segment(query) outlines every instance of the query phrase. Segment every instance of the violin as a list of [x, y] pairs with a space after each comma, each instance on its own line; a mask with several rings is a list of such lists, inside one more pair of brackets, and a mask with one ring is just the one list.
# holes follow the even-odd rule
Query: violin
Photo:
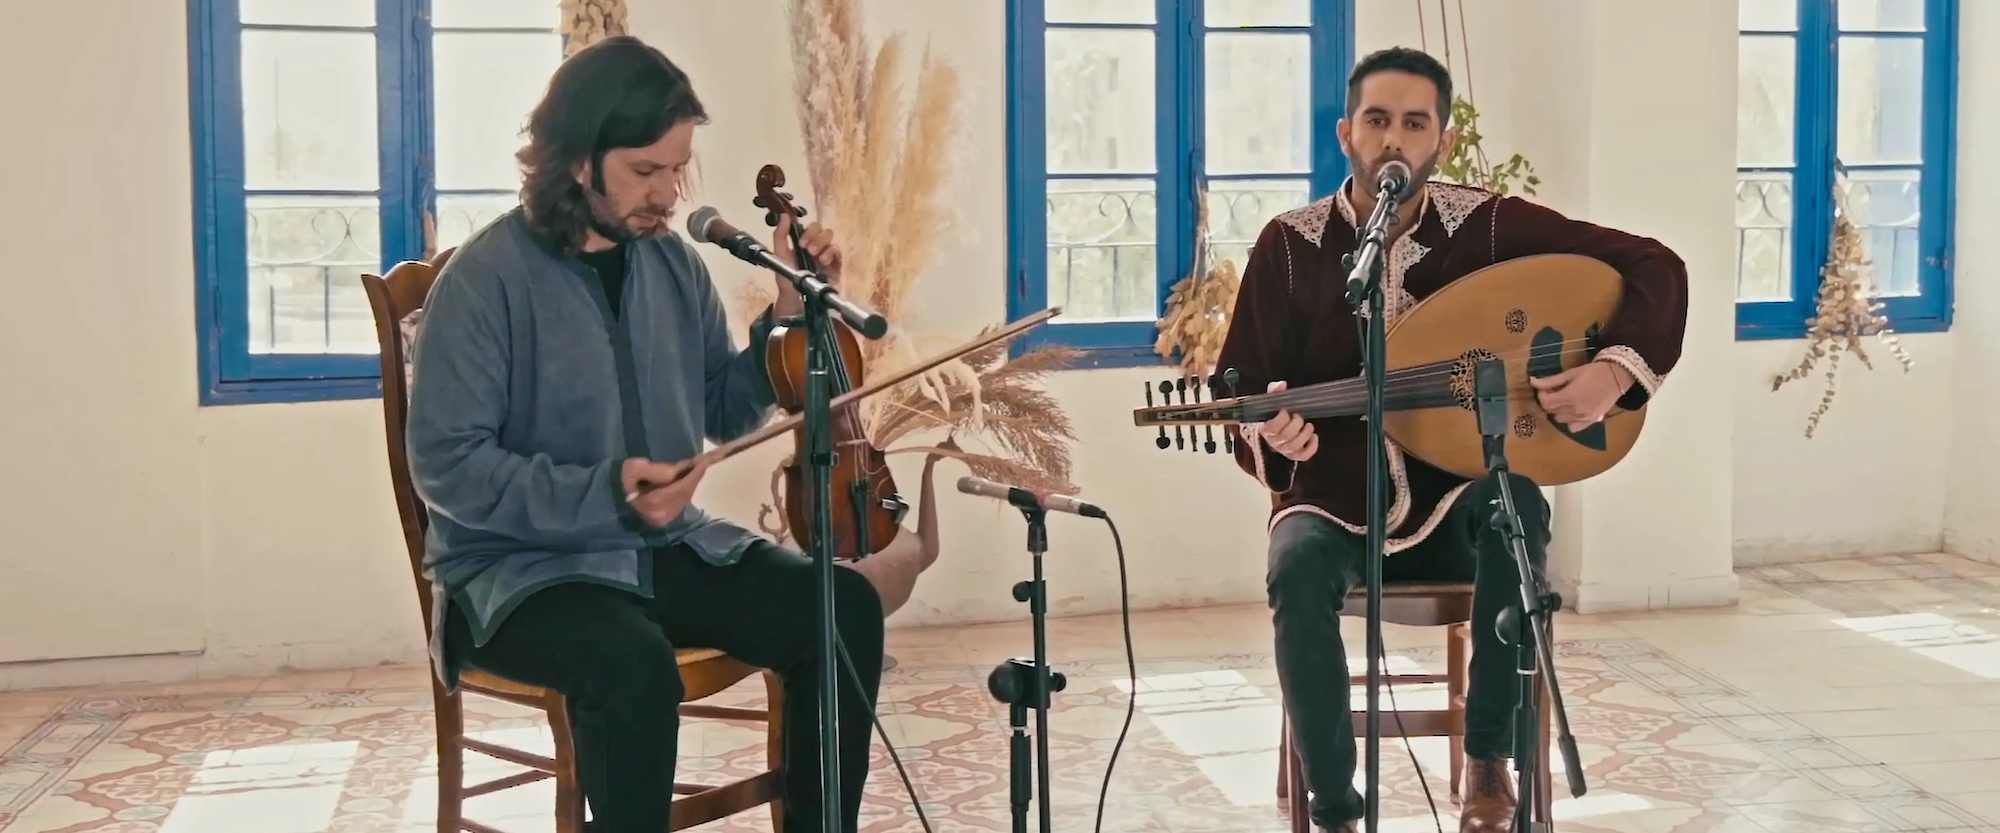
[[[878, 552], [892, 542], [909, 507], [900, 495], [883, 451], [871, 445], [855, 402], [830, 408], [833, 461], [830, 492], [833, 557], [852, 561]], [[767, 335], [765, 363], [780, 408], [791, 416], [804, 412], [808, 380], [808, 345], [812, 332], [803, 320], [780, 321]], [[784, 470], [786, 520], [801, 548], [810, 554], [816, 545], [817, 517], [809, 456], [808, 431], [796, 431], [794, 454]], [[794, 218], [788, 234], [801, 269], [817, 273], [820, 267], [802, 243], [805, 210], [795, 204], [791, 195], [780, 190], [787, 178], [777, 165], [766, 165], [757, 173], [755, 205], [766, 210], [766, 224], [775, 227], [786, 214]], [[828, 315], [823, 329], [830, 365], [829, 402], [853, 390], [855, 379], [865, 378], [866, 365], [857, 334], [842, 318]]]

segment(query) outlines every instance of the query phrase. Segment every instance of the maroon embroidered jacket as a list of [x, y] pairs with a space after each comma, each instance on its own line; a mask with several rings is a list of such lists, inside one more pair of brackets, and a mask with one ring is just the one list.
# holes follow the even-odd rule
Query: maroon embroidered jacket
[[[1392, 242], [1385, 266], [1385, 308], [1390, 326], [1416, 303], [1460, 277], [1498, 262], [1535, 254], [1566, 253], [1593, 256], [1618, 270], [1626, 284], [1619, 308], [1603, 331], [1599, 361], [1616, 362], [1636, 381], [1619, 405], [1628, 409], [1642, 404], [1656, 391], [1681, 354], [1687, 307], [1687, 271], [1679, 256], [1657, 241], [1571, 219], [1548, 208], [1474, 188], [1434, 182], [1425, 185], [1415, 227]], [[1359, 224], [1345, 184], [1333, 195], [1272, 219], [1265, 227], [1248, 257], [1229, 331], [1217, 363], [1218, 371], [1238, 371], [1237, 394], [1263, 393], [1269, 382], [1283, 380], [1292, 388], [1360, 375], [1359, 327], [1346, 298], [1342, 257], [1357, 248]], [[1297, 511], [1323, 515], [1358, 535], [1366, 532], [1366, 430], [1359, 417], [1313, 421], [1321, 443], [1315, 456], [1297, 465], [1260, 441], [1236, 443], [1238, 464], [1274, 492], [1271, 525]], [[1388, 456], [1393, 489], [1388, 515], [1387, 552], [1396, 552], [1420, 542], [1434, 530], [1468, 481], [1407, 456], [1391, 439]], [[1255, 438], [1257, 425], [1228, 429]]]

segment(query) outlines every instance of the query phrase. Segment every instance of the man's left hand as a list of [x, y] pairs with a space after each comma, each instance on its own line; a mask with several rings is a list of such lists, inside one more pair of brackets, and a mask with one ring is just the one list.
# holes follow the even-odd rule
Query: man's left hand
[[[841, 250], [835, 243], [832, 231], [816, 222], [807, 226], [802, 236], [803, 248], [817, 262], [819, 279], [838, 287], [843, 262]], [[788, 215], [780, 218], [774, 233], [773, 251], [779, 259], [798, 267], [799, 261], [793, 248], [790, 236], [794, 219]], [[781, 289], [789, 289], [792, 285], [784, 277], [777, 277]]]
[[1579, 431], [1603, 420], [1616, 403], [1631, 387], [1633, 380], [1623, 368], [1606, 361], [1592, 361], [1555, 375], [1546, 377], [1530, 377], [1530, 382], [1537, 390], [1537, 399], [1543, 409], [1556, 421], [1572, 431]]

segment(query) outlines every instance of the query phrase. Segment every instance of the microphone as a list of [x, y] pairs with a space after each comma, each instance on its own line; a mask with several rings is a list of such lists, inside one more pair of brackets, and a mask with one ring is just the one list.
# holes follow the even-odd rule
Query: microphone
[[1475, 363], [1473, 370], [1475, 413], [1489, 470], [1505, 470], [1506, 464], [1504, 445], [1510, 422], [1507, 379], [1504, 361], [1486, 358]]
[[1391, 160], [1385, 164], [1378, 174], [1377, 182], [1378, 192], [1385, 192], [1399, 197], [1407, 191], [1413, 174], [1408, 166], [1399, 160]]
[[687, 228], [690, 237], [698, 242], [711, 243], [724, 249], [742, 260], [779, 273], [795, 283], [811, 275], [783, 262], [753, 237], [724, 220], [713, 207], [703, 206], [688, 217]]
[[862, 336], [872, 340], [885, 336], [888, 326], [886, 319], [881, 314], [866, 310], [845, 299], [831, 286], [812, 273], [800, 270], [784, 262], [754, 238], [721, 218], [716, 208], [705, 206], [690, 214], [686, 229], [693, 240], [719, 246], [742, 260], [777, 273], [790, 281], [804, 298], [820, 302], [839, 315]]
[[964, 476], [958, 481], [957, 488], [962, 493], [1001, 499], [1019, 508], [1070, 513], [1093, 518], [1104, 519], [1108, 517], [1104, 510], [1091, 504], [1069, 496], [1061, 495], [1042, 495], [1030, 490], [998, 483], [971, 476]]

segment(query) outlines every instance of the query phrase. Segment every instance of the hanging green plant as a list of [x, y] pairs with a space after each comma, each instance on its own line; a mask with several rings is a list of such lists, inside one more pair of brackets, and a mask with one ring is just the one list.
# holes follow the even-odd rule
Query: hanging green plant
[[1449, 181], [1505, 195], [1515, 187], [1527, 195], [1534, 195], [1541, 181], [1532, 164], [1518, 152], [1497, 165], [1491, 163], [1482, 145], [1484, 136], [1479, 129], [1478, 120], [1479, 114], [1473, 103], [1465, 97], [1454, 97], [1450, 122], [1458, 126], [1459, 136], [1450, 153], [1439, 165], [1438, 175]]

